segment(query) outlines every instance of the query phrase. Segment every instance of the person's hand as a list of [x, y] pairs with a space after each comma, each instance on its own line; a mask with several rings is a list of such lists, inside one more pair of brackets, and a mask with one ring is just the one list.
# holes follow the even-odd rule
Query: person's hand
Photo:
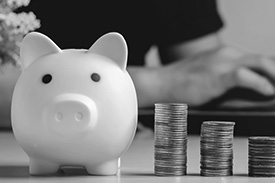
[[[160, 97], [159, 100], [165, 102], [186, 102], [192, 106], [197, 106], [205, 103], [225, 93], [229, 89], [237, 86], [249, 88], [258, 92], [264, 95], [274, 95], [274, 89], [272, 84], [266, 76], [267, 76], [275, 81], [275, 60], [273, 59], [254, 54], [246, 53], [242, 50], [224, 45], [223, 47], [198, 54], [186, 59], [178, 61], [162, 67], [155, 71], [161, 83], [159, 90]], [[265, 76], [259, 73], [264, 73]]]

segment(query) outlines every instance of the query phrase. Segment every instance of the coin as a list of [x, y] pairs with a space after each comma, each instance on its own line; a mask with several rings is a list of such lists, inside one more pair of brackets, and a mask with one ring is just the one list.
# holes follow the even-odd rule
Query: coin
[[248, 137], [248, 166], [249, 176], [258, 177], [274, 177], [275, 175], [275, 137], [261, 136], [256, 136], [252, 137]]
[[228, 176], [233, 174], [233, 134], [235, 122], [217, 121], [206, 121], [202, 123], [201, 128], [200, 151], [201, 156], [200, 161], [201, 176]]
[[187, 108], [188, 110], [187, 104], [181, 103], [156, 103], [155, 106], [155, 118], [154, 149], [154, 170], [156, 176], [173, 176], [186, 175], [187, 167], [187, 113], [188, 115]]

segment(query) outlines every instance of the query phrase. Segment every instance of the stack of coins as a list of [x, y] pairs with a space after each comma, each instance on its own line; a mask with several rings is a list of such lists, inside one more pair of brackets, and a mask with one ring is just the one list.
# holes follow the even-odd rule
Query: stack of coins
[[159, 103], [155, 105], [155, 133], [154, 137], [155, 143], [154, 153], [155, 157], [154, 158], [155, 162], [154, 167], [156, 177], [157, 176], [175, 176], [186, 175], [187, 165], [186, 167], [187, 161], [187, 105], [182, 103]]
[[249, 145], [248, 150], [249, 155], [248, 160], [248, 166], [249, 176], [258, 177], [274, 177], [275, 175], [275, 137], [249, 137], [248, 142]]
[[235, 122], [208, 121], [204, 121], [201, 127], [201, 139], [200, 144], [201, 150], [200, 155], [201, 153], [201, 176], [229, 176], [233, 174], [233, 134]]

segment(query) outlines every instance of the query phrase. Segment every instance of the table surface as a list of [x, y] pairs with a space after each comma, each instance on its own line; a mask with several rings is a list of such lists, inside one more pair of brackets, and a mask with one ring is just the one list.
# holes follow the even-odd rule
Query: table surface
[[24, 183], [25, 182], [67, 182], [101, 182], [105, 183], [112, 182], [118, 183], [123, 182], [129, 182], [133, 183], [138, 182], [155, 182], [159, 183], [163, 182], [167, 183], [172, 182], [182, 182], [186, 183], [191, 182], [201, 182], [205, 183], [209, 182], [213, 183], [218, 182], [242, 182], [240, 183], [253, 182], [275, 182], [275, 178], [268, 178], [248, 177], [248, 142], [246, 137], [234, 137], [234, 167], [233, 169], [234, 175], [225, 177], [206, 177], [200, 176], [200, 146], [200, 136], [190, 135], [188, 137], [188, 147], [187, 154], [188, 158], [187, 169], [187, 176], [159, 177], [154, 175], [154, 140], [152, 131], [145, 130], [137, 134], [132, 144], [126, 153], [121, 157], [121, 167], [117, 176], [92, 176], [87, 174], [85, 169], [77, 168], [70, 168], [64, 169], [62, 173], [55, 174], [50, 176], [31, 176], [28, 172], [28, 157], [17, 143], [12, 133], [13, 132], [0, 132], [0, 183], [5, 182], [11, 183], [16, 182]]

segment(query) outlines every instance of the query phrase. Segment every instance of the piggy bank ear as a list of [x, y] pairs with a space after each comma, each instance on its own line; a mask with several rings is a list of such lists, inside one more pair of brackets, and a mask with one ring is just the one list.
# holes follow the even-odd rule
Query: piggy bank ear
[[127, 60], [127, 56], [128, 52], [126, 43], [123, 37], [123, 36], [118, 33], [108, 33], [99, 38], [91, 47], [88, 52], [90, 53], [94, 53], [105, 56], [111, 59], [118, 64], [118, 65], [122, 70], [126, 70]]
[[33, 62], [40, 57], [52, 53], [56, 53], [61, 52], [60, 48], [49, 38], [46, 36], [40, 33], [36, 32], [31, 32], [25, 36], [21, 44], [20, 51], [20, 59], [23, 69], [25, 69]]

